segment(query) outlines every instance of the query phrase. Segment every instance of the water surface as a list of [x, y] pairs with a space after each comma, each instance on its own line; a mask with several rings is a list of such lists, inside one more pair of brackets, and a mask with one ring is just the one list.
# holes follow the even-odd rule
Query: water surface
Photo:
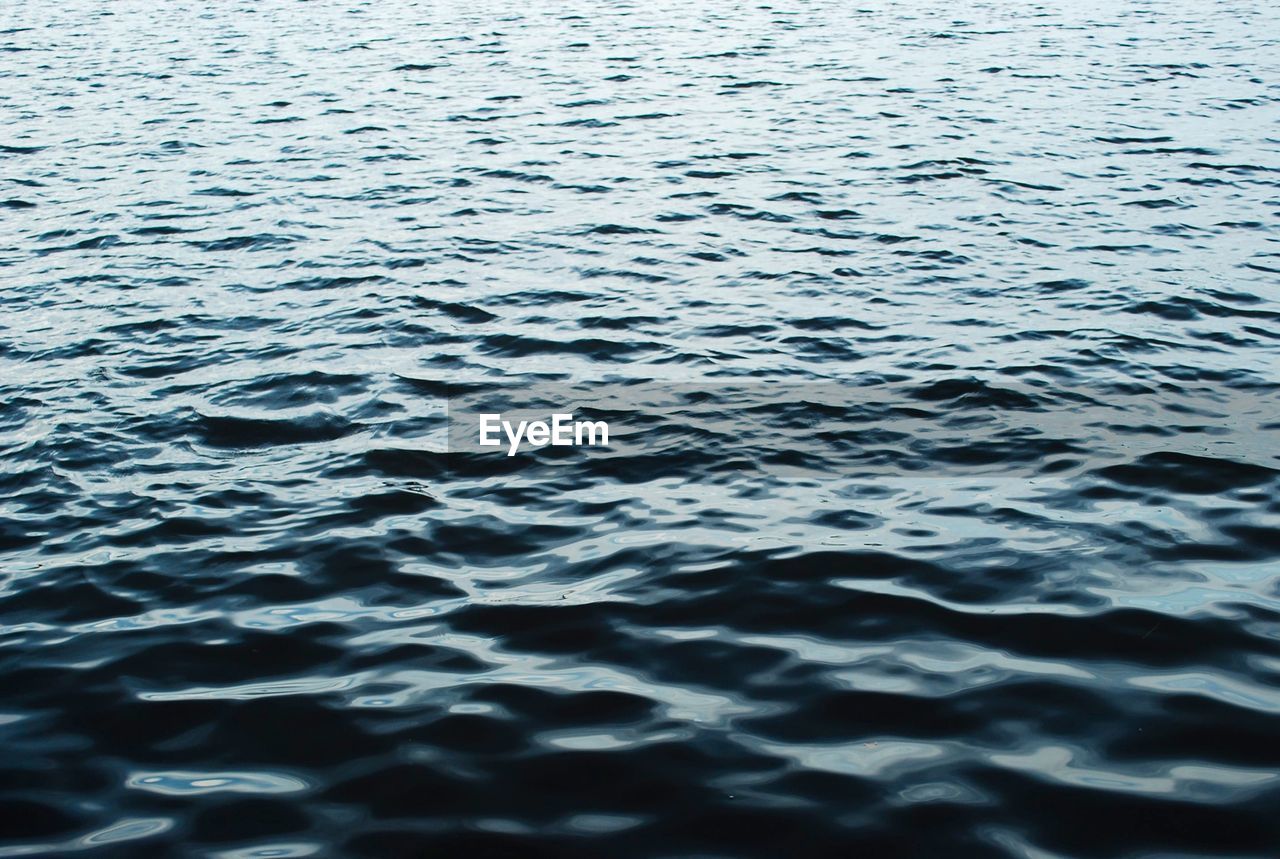
[[[0, 855], [222, 856], [642, 856], [1271, 857], [1280, 845], [1280, 513], [1275, 406], [1280, 372], [1278, 13], [1264, 2], [794, 3], [150, 3], [7, 4], [0, 22], [0, 207]], [[456, 392], [535, 397], [558, 386], [617, 394], [630, 380], [678, 393], [704, 391], [720, 422], [700, 434], [651, 432], [645, 449], [497, 462], [476, 451], [446, 450], [445, 408]], [[1140, 396], [1157, 410], [1100, 424], [1080, 417]], [[725, 453], [744, 426], [765, 426], [761, 443]], [[758, 401], [771, 382], [819, 393]], [[1004, 431], [1047, 414], [1057, 421], [1029, 437]], [[625, 426], [651, 418], [639, 401], [615, 414]], [[947, 429], [936, 441], [905, 418]]]

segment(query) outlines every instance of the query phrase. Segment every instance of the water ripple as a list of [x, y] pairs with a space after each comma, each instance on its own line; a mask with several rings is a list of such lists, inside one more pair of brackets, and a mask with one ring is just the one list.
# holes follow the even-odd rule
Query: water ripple
[[[1280, 303], [1275, 282], [1277, 14], [1264, 4], [898, 4], [859, 8], [829, 0], [783, 5], [367, 3], [99, 4], [69, 0], [0, 31], [6, 114], [0, 149], [0, 608], [0, 856], [75, 854], [223, 856], [674, 856], [1273, 857], [1280, 842], [1280, 586]], [[468, 398], [553, 403], [557, 395], [634, 433], [603, 452], [499, 457], [448, 444], [451, 410]]]

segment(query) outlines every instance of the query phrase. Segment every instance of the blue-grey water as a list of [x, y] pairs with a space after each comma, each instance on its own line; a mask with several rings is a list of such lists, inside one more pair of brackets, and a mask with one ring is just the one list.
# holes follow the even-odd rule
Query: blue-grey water
[[[1255, 0], [1136, 2], [487, 2], [2, 2], [0, 26], [0, 856], [1020, 857], [1277, 857], [1280, 849], [1280, 255], [1280, 7]], [[635, 434], [607, 450], [497, 454], [452, 443], [461, 396], [554, 403], [556, 390]]]

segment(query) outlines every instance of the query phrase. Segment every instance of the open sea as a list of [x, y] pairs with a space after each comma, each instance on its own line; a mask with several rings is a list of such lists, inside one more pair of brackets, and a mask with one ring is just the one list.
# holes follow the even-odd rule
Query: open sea
[[[1261, 0], [523, 2], [0, 0], [0, 857], [671, 857], [1277, 859], [1280, 849], [1280, 6]], [[477, 444], [475, 415], [518, 411], [606, 421], [610, 445], [506, 450]]]

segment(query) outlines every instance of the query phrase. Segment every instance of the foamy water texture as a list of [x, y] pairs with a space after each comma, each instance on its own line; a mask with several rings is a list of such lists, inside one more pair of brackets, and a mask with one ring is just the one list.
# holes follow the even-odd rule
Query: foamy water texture
[[[1280, 284], [1277, 6], [1260, 2], [784, 3], [69, 2], [4, 5], [0, 40], [0, 856], [929, 857], [1275, 857], [1280, 846]], [[471, 407], [587, 416], [619, 428], [609, 447], [491, 450], [453, 437]]]

